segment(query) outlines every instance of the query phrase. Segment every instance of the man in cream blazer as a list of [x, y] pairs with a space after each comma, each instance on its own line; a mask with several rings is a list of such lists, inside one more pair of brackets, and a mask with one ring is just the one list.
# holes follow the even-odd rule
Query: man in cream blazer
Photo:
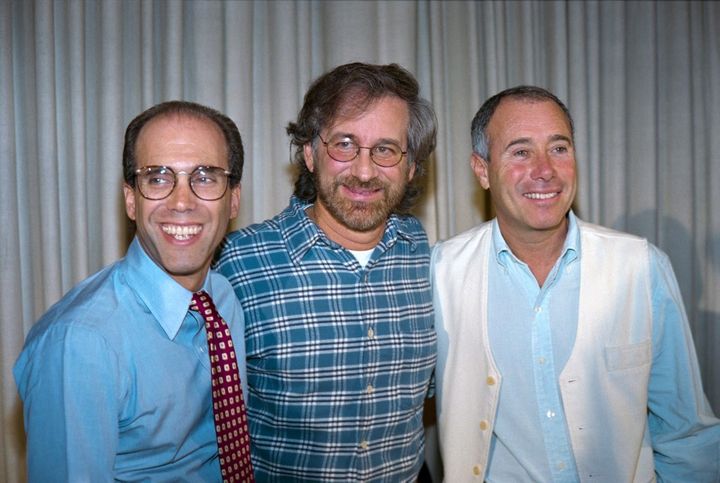
[[436, 246], [431, 267], [438, 338], [436, 381], [439, 441], [446, 481], [454, 483], [467, 481], [646, 482], [651, 481], [720, 482], [720, 426], [703, 393], [695, 351], [677, 283], [667, 256], [644, 239], [583, 222], [570, 211], [576, 191], [573, 120], [564, 104], [546, 89], [522, 85], [497, 94], [484, 103], [472, 122], [472, 168], [481, 186], [489, 191], [498, 217]]

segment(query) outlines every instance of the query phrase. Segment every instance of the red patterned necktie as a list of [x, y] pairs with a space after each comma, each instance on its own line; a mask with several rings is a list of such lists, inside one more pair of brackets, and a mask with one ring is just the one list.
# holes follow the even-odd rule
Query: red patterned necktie
[[250, 455], [250, 439], [247, 422], [246, 410], [243, 398], [236, 356], [228, 326], [218, 313], [210, 296], [204, 290], [193, 294], [190, 308], [200, 313], [205, 321], [212, 375], [212, 394], [216, 436], [218, 444], [220, 464], [224, 482], [235, 483], [255, 482]]

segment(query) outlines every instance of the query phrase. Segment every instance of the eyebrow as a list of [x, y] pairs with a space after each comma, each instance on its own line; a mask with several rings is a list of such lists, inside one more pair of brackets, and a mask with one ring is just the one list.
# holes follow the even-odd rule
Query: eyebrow
[[[328, 142], [332, 140], [336, 140], [338, 138], [348, 138], [352, 139], [355, 143], [359, 144], [357, 136], [351, 133], [346, 133], [340, 132], [334, 134], [329, 137]], [[402, 145], [399, 140], [394, 139], [390, 138], [380, 138], [372, 145], [375, 146], [385, 144], [393, 144], [401, 147]]]
[[[505, 150], [509, 149], [513, 146], [521, 144], [529, 144], [533, 141], [529, 138], [525, 137], [524, 138], [520, 138], [512, 140], [506, 145]], [[556, 134], [549, 137], [550, 142], [560, 141], [564, 141], [572, 145], [572, 141], [568, 136], [561, 134]]]

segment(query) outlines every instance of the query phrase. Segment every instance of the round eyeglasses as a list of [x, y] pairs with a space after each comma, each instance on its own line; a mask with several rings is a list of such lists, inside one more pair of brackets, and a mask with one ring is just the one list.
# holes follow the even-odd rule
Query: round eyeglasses
[[359, 154], [361, 149], [368, 149], [372, 160], [377, 165], [383, 167], [392, 167], [398, 164], [408, 151], [403, 151], [397, 144], [390, 142], [385, 142], [379, 143], [371, 147], [360, 146], [351, 138], [344, 136], [336, 138], [332, 138], [326, 142], [319, 134], [318, 137], [325, 146], [328, 154], [332, 159], [338, 162], [349, 162], [354, 160]]
[[192, 172], [180, 171], [176, 173], [172, 168], [164, 166], [147, 166], [135, 170], [135, 176], [136, 184], [142, 196], [150, 200], [161, 200], [167, 198], [173, 191], [177, 183], [177, 176], [184, 175], [189, 176], [189, 184], [192, 192], [199, 198], [206, 201], [214, 201], [222, 198], [228, 188], [228, 180], [231, 176], [231, 172], [219, 167], [205, 166], [197, 166]]

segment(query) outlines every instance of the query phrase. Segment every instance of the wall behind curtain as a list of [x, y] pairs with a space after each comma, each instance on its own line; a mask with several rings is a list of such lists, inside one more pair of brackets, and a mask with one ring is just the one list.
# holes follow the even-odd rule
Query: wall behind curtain
[[688, 311], [707, 393], [717, 413], [720, 408], [720, 369], [711, 349], [720, 345], [720, 209], [720, 132], [720, 4], [709, 2], [594, 2], [260, 1], [0, 0], [0, 287], [4, 300], [0, 330], [0, 435], [0, 481], [17, 482], [25, 480], [21, 410], [10, 370], [34, 321], [77, 282], [123, 255], [133, 230], [124, 213], [121, 195], [121, 154], [124, 126], [140, 111], [159, 101], [180, 98], [205, 103], [228, 113], [238, 124], [247, 150], [240, 216], [234, 228], [272, 216], [286, 205], [292, 189], [288, 139], [283, 128], [296, 114], [310, 80], [337, 64], [358, 60], [380, 63], [399, 62], [417, 75], [423, 91], [436, 107], [440, 130], [426, 195], [417, 210], [432, 240], [449, 237], [492, 216], [491, 207], [470, 173], [469, 123], [482, 100], [504, 88], [526, 82], [547, 87], [565, 100], [574, 116], [580, 179], [576, 210], [585, 219], [645, 236], [670, 254]]

